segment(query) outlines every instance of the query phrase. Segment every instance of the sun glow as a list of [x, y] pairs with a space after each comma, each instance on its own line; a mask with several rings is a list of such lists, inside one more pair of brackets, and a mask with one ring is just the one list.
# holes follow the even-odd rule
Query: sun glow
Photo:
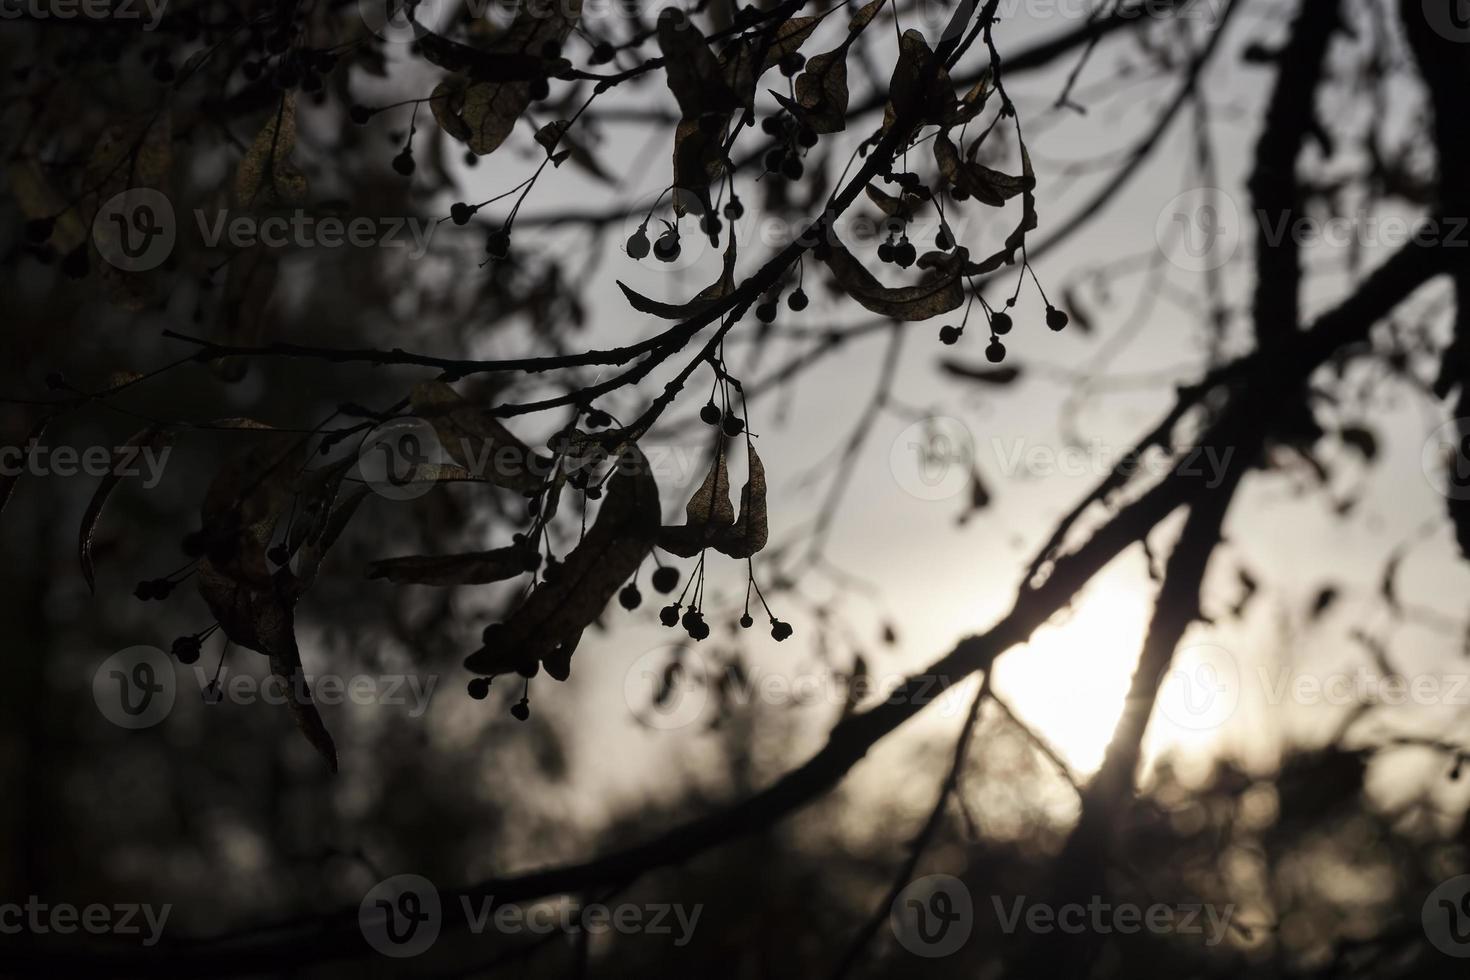
[[1132, 673], [1138, 658], [1148, 618], [1147, 596], [1140, 590], [1118, 583], [1099, 581], [1073, 607], [1036, 631], [1030, 642], [1007, 653], [996, 664], [995, 689], [1039, 736], [1043, 737], [1078, 775], [1089, 775], [1101, 765], [1110, 735], [1121, 714]]

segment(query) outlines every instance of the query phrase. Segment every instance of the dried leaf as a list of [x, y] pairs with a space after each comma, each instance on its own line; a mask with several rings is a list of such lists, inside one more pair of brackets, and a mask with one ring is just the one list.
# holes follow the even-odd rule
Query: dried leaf
[[171, 442], [171, 433], [161, 426], [149, 426], [133, 435], [122, 448], [114, 452], [109, 472], [104, 476], [85, 510], [79, 530], [78, 551], [80, 566], [90, 592], [95, 593], [95, 578], [92, 548], [96, 528], [109, 497], [115, 488], [135, 465], [139, 453], [145, 449], [155, 452]]
[[658, 540], [659, 547], [681, 557], [692, 557], [709, 547], [735, 558], [749, 557], [763, 549], [769, 536], [766, 503], [766, 480], [763, 464], [751, 445], [749, 452], [749, 475], [741, 496], [741, 506], [739, 519], [730, 500], [728, 470], [724, 446], [720, 448], [704, 480], [686, 505], [686, 524], [661, 528]]
[[660, 12], [657, 24], [657, 40], [665, 62], [666, 82], [679, 105], [684, 120], [696, 120], [707, 114], [722, 113], [728, 115], [742, 104], [727, 82], [722, 67], [699, 28], [679, 8], [667, 7]]
[[670, 304], [657, 301], [635, 291], [621, 281], [616, 282], [631, 306], [637, 311], [671, 320], [683, 320], [697, 315], [730, 295], [735, 290], [734, 272], [736, 257], [736, 236], [731, 234], [723, 258], [723, 267], [721, 277], [690, 300], [681, 304]]
[[887, 287], [880, 282], [832, 235], [829, 240], [825, 253], [825, 261], [842, 289], [859, 304], [872, 312], [906, 321], [924, 320], [958, 308], [964, 301], [962, 271], [968, 255], [963, 247], [956, 248], [953, 253], [931, 252], [920, 258], [919, 265], [930, 272], [919, 286]]
[[965, 364], [952, 360], [946, 360], [941, 363], [941, 369], [947, 374], [988, 385], [1001, 386], [1011, 385], [1023, 375], [1021, 368], [1009, 365], [991, 366], [978, 366]]
[[[542, 486], [544, 474], [550, 473], [552, 462], [526, 446], [492, 415], [468, 402], [443, 381], [419, 383], [411, 393], [411, 404], [415, 414], [432, 423], [443, 449], [466, 471], [461, 478], [477, 478], [505, 488], [522, 492], [535, 491]], [[420, 478], [441, 482], [458, 474], [448, 467], [420, 474]]]
[[548, 42], [563, 42], [579, 22], [583, 0], [554, 0], [548, 3], [535, 2], [522, 5], [512, 23], [487, 52], [465, 46], [433, 45], [436, 55], [448, 64], [465, 63], [463, 71], [441, 82], [431, 95], [431, 108], [436, 120], [449, 136], [464, 143], [477, 155], [487, 155], [499, 147], [511, 133], [517, 120], [530, 105], [530, 80], [547, 74], [559, 66], [541, 61], [539, 70], [533, 71], [525, 60], [527, 52], [540, 52]]
[[25, 471], [38, 442], [52, 418], [48, 415], [43, 417], [32, 426], [22, 446], [18, 447], [21, 453], [20, 463], [12, 469], [0, 473], [0, 512], [2, 512], [12, 493], [21, 473]]
[[289, 158], [296, 144], [296, 106], [294, 92], [288, 92], [282, 96], [275, 113], [271, 115], [252, 143], [237, 169], [234, 188], [237, 205], [245, 208], [268, 207], [296, 204], [304, 200], [307, 193], [307, 179]]
[[535, 552], [519, 544], [485, 551], [437, 556], [420, 555], [378, 560], [371, 563], [368, 570], [368, 579], [385, 578], [392, 582], [441, 586], [488, 583], [510, 579], [529, 571], [528, 557], [535, 557]]
[[739, 517], [729, 533], [714, 547], [732, 558], [746, 558], [759, 552], [765, 547], [769, 535], [766, 499], [767, 491], [766, 477], [762, 462], [751, 443], [748, 450], [749, 470], [747, 482], [742, 491]]
[[593, 526], [566, 557], [555, 580], [541, 583], [503, 625], [493, 647], [483, 647], [466, 657], [465, 668], [479, 674], [492, 675], [512, 672], [521, 666], [545, 663], [551, 675], [565, 677], [571, 654], [586, 627], [598, 617], [619, 587], [635, 572], [655, 542], [660, 520], [659, 492], [644, 454], [634, 445], [624, 451]]

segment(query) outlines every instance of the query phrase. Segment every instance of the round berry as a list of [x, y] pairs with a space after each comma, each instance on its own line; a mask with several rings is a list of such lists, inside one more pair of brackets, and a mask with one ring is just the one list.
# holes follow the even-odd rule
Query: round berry
[[612, 425], [613, 421], [612, 417], [605, 411], [598, 409], [594, 409], [587, 414], [586, 423], [590, 428], [603, 428]]
[[520, 721], [524, 722], [528, 719], [530, 714], [529, 705], [527, 699], [523, 698], [512, 706], [510, 710], [513, 717]]
[[457, 202], [451, 206], [450, 216], [454, 224], [462, 226], [469, 222], [478, 209], [462, 202]]
[[508, 230], [501, 228], [490, 232], [487, 236], [485, 249], [488, 254], [497, 259], [503, 259], [508, 256], [510, 248], [510, 234]]
[[489, 679], [485, 677], [475, 677], [470, 680], [467, 685], [467, 691], [470, 697], [476, 700], [484, 700], [489, 694], [491, 683]]
[[804, 167], [800, 159], [795, 156], [788, 156], [784, 161], [781, 167], [781, 171], [784, 177], [791, 181], [796, 181], [800, 179], [804, 172]]
[[405, 176], [409, 176], [413, 174], [415, 169], [415, 162], [410, 149], [405, 149], [393, 158], [392, 163], [393, 169], [401, 175]]
[[671, 229], [663, 234], [654, 242], [653, 251], [656, 258], [664, 262], [673, 262], [679, 257], [681, 249], [679, 237], [676, 231]]
[[736, 416], [732, 413], [727, 413], [722, 424], [722, 430], [725, 435], [732, 438], [739, 435], [744, 429], [745, 425], [744, 420]]
[[660, 609], [660, 622], [667, 627], [672, 627], [679, 623], [679, 605], [675, 603]]
[[654, 571], [652, 578], [652, 584], [657, 591], [666, 594], [671, 593], [678, 585], [680, 578], [679, 570], [672, 566], [661, 566]]
[[199, 658], [201, 650], [201, 643], [197, 637], [191, 635], [176, 638], [172, 645], [172, 652], [181, 664], [188, 665], [195, 663]]
[[942, 326], [938, 336], [943, 344], [947, 345], [953, 345], [960, 339], [961, 333], [960, 328], [950, 325]]
[[997, 339], [992, 339], [987, 346], [985, 351], [985, 355], [988, 361], [992, 363], [999, 363], [1005, 358], [1006, 350], [1003, 344]]
[[774, 639], [779, 642], [783, 641], [791, 636], [793, 632], [793, 628], [788, 624], [778, 620], [772, 619], [771, 634]]
[[608, 62], [613, 59], [615, 52], [613, 46], [609, 43], [605, 41], [600, 41], [595, 44], [591, 55], [592, 64], [600, 64]]
[[877, 252], [877, 256], [881, 262], [890, 263], [894, 261], [895, 247], [891, 241], [885, 241], [878, 246]]
[[809, 300], [807, 296], [802, 289], [799, 287], [789, 295], [787, 302], [788, 307], [793, 311], [799, 312], [803, 310], [808, 306]]
[[737, 199], [733, 199], [724, 205], [723, 212], [727, 220], [734, 221], [740, 219], [744, 213], [743, 205]]
[[1007, 334], [1011, 331], [1013, 324], [1012, 319], [1009, 314], [1002, 312], [997, 312], [992, 316], [991, 323], [991, 328], [994, 333], [998, 335], [1003, 335]]
[[1052, 306], [1047, 306], [1046, 321], [1049, 328], [1054, 331], [1059, 331], [1065, 328], [1069, 322], [1069, 317], [1065, 312]]
[[700, 411], [700, 418], [706, 425], [718, 425], [721, 421], [722, 415], [718, 407], [711, 401], [703, 406]]
[[45, 243], [51, 236], [55, 226], [55, 219], [47, 217], [29, 220], [26, 225], [26, 237], [30, 243], [39, 245]]
[[756, 316], [762, 323], [770, 323], [774, 321], [777, 315], [778, 309], [775, 302], [764, 302], [756, 306], [755, 311]]
[[739, 625], [743, 628], [747, 629], [753, 627], [753, 619], [748, 612], [743, 614], [739, 621]]
[[917, 258], [917, 252], [912, 243], [905, 238], [894, 248], [894, 261], [902, 268], [908, 268], [913, 265]]
[[640, 260], [648, 255], [650, 250], [650, 243], [644, 229], [640, 226], [628, 239], [625, 247], [628, 255], [636, 260]]
[[641, 603], [642, 596], [636, 585], [631, 583], [619, 591], [619, 601], [623, 608], [631, 611], [637, 608]]

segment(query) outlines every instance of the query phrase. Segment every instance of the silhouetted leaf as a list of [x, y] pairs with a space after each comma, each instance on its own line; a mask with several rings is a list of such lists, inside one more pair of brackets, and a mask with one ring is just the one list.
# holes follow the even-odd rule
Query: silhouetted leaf
[[686, 524], [661, 528], [658, 538], [659, 547], [681, 557], [692, 557], [710, 546], [733, 558], [745, 558], [760, 551], [768, 540], [768, 523], [766, 505], [766, 478], [762, 462], [751, 445], [749, 452], [749, 475], [741, 496], [740, 515], [738, 521], [730, 495], [728, 468], [725, 450], [721, 445], [704, 480], [686, 505]]
[[171, 434], [164, 427], [150, 426], [134, 434], [123, 447], [114, 452], [109, 471], [102, 479], [84, 513], [80, 526], [78, 544], [79, 563], [90, 592], [95, 593], [95, 579], [92, 548], [95, 531], [109, 496], [130, 470], [135, 470], [140, 453], [144, 450], [156, 451], [171, 442]]
[[289, 158], [296, 144], [296, 108], [294, 91], [282, 95], [277, 109], [267, 120], [238, 166], [235, 179], [235, 200], [242, 208], [270, 207], [300, 203], [307, 195], [307, 179]]
[[930, 252], [921, 257], [918, 265], [930, 272], [918, 286], [886, 287], [834, 236], [830, 234], [824, 259], [843, 291], [865, 308], [878, 314], [906, 321], [924, 320], [958, 308], [965, 300], [961, 270], [968, 256], [965, 249], [959, 246], [952, 253]]
[[681, 304], [670, 304], [657, 301], [637, 292], [619, 280], [617, 284], [633, 308], [637, 311], [671, 320], [683, 320], [696, 315], [729, 295], [735, 289], [734, 272], [736, 257], [736, 235], [730, 234], [724, 255], [722, 274], [717, 281], [704, 289], [689, 301]]
[[[481, 479], [505, 488], [524, 492], [538, 490], [543, 484], [543, 475], [551, 471], [552, 461], [537, 454], [519, 440], [492, 415], [462, 398], [454, 389], [444, 382], [433, 381], [419, 384], [411, 391], [411, 404], [415, 414], [432, 423], [443, 449], [461, 466], [468, 470], [463, 477]], [[441, 481], [456, 476], [453, 470], [444, 469], [423, 474], [423, 478]]]
[[596, 619], [622, 583], [635, 573], [655, 541], [660, 521], [658, 490], [644, 455], [635, 445], [627, 447], [620, 458], [615, 474], [608, 481], [604, 500], [595, 521], [580, 543], [567, 555], [555, 580], [541, 582], [502, 626], [493, 647], [483, 647], [466, 657], [465, 667], [482, 676], [509, 673], [524, 665], [544, 663], [552, 676], [566, 677], [570, 656], [586, 627]]
[[27, 435], [24, 443], [19, 447], [12, 447], [20, 449], [20, 459], [17, 465], [0, 471], [0, 512], [2, 512], [9, 499], [22, 472], [24, 472], [36, 445], [53, 417], [48, 415], [43, 417], [33, 425]]
[[1014, 383], [1022, 376], [1022, 368], [1010, 365], [986, 366], [967, 365], [953, 360], [946, 360], [941, 363], [942, 370], [949, 375], [987, 385], [1004, 386]]
[[372, 561], [368, 570], [368, 578], [385, 578], [392, 582], [442, 586], [489, 583], [513, 578], [528, 571], [527, 556], [536, 554], [524, 546], [513, 545], [485, 551], [436, 556], [418, 555]]

